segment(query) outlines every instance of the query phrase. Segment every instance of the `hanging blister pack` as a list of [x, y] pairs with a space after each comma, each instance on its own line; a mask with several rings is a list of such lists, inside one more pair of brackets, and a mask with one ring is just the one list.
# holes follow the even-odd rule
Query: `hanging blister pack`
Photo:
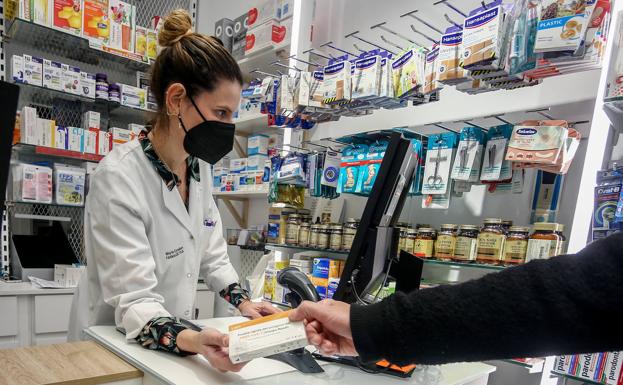
[[504, 62], [502, 61], [504, 45], [503, 37], [504, 25], [504, 8], [501, 0], [497, 0], [485, 6], [481, 7], [471, 12], [469, 16], [464, 20], [461, 62], [461, 66], [466, 69], [472, 70], [491, 69], [499, 69], [504, 67]]
[[300, 186], [305, 186], [307, 180], [305, 172], [305, 160], [303, 154], [293, 153], [288, 153], [281, 163], [278, 170], [276, 177], [278, 184], [288, 184]]
[[340, 154], [333, 151], [328, 151], [323, 155], [324, 160], [323, 165], [321, 183], [321, 197], [329, 199], [334, 199], [338, 197], [337, 189], [340, 171]]
[[392, 62], [393, 83], [394, 97], [402, 99], [416, 97], [424, 83], [425, 57], [425, 49], [414, 47], [404, 52]]
[[616, 215], [621, 212], [618, 207], [621, 199], [621, 193], [623, 190], [623, 168], [616, 168], [611, 170], [599, 171], [597, 174], [597, 185], [595, 189], [593, 219], [592, 224], [593, 240], [601, 239], [621, 229], [620, 221]]
[[413, 182], [410, 188], [409, 195], [421, 195], [421, 191], [423, 182], [424, 172], [424, 149], [422, 141], [418, 139], [411, 139], [411, 143], [413, 150], [414, 156], [417, 162], [415, 168]]
[[455, 180], [470, 182], [477, 182], [479, 177], [480, 168], [485, 140], [485, 135], [482, 129], [475, 127], [466, 127], [461, 130], [459, 143], [451, 174], [451, 178]]
[[537, 7], [529, 6], [531, 0], [519, 0], [509, 15], [509, 28], [512, 28], [512, 33], [511, 42], [509, 47], [508, 62], [509, 75], [513, 75], [520, 74], [526, 71], [533, 70], [536, 66], [537, 55], [534, 51], [538, 26], [538, 12]]
[[377, 54], [362, 58], [355, 61], [353, 69], [354, 72], [352, 80], [352, 99], [359, 100], [369, 100], [378, 98], [380, 96], [381, 76], [381, 57]]
[[365, 158], [368, 151], [368, 146], [362, 144], [360, 145], [352, 146], [345, 148], [342, 152], [340, 167], [340, 172], [338, 186], [338, 193], [360, 193], [361, 184], [359, 183], [361, 166], [365, 163]]
[[487, 142], [484, 155], [480, 180], [484, 182], [489, 182], [504, 181], [510, 179], [512, 175], [511, 162], [505, 159], [506, 151], [512, 132], [513, 126], [509, 124], [490, 127], [487, 133]]
[[352, 95], [351, 84], [351, 63], [346, 60], [324, 67], [324, 77], [322, 86], [323, 92], [323, 103], [330, 105], [337, 104], [350, 101]]
[[425, 79], [423, 93], [427, 95], [437, 91], [442, 88], [441, 84], [437, 80], [437, 68], [439, 64], [439, 46], [435, 43], [430, 49], [426, 56]]
[[576, 51], [579, 47], [588, 27], [589, 18], [586, 12], [587, 4], [587, 0], [540, 0], [539, 7], [540, 16], [537, 31], [535, 49], [536, 53], [555, 51]]
[[358, 190], [367, 195], [371, 192], [377, 176], [388, 145], [388, 141], [380, 141], [371, 145], [367, 154], [365, 164], [360, 165], [360, 182], [361, 186]]
[[424, 172], [422, 192], [423, 195], [441, 195], [445, 194], [449, 191], [451, 166], [458, 140], [458, 135], [454, 133], [443, 133], [429, 136], [426, 160], [426, 164]]

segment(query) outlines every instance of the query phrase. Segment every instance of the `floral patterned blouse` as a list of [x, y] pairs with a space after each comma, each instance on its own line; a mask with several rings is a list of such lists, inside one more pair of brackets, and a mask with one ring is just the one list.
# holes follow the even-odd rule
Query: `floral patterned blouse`
[[[177, 336], [179, 332], [188, 328], [181, 319], [174, 317], [155, 317], [146, 324], [141, 332], [136, 339], [143, 347], [154, 350], [163, 350], [184, 356], [192, 353], [187, 352], [180, 350], [177, 346]], [[139, 135], [138, 139], [145, 154], [165, 183], [169, 191], [181, 184], [180, 178], [174, 173], [169, 168], [157, 155], [150, 140], [149, 140], [147, 131], [143, 131]], [[237, 307], [244, 301], [249, 299], [248, 292], [238, 283], [233, 283], [220, 292], [220, 296], [233, 305]], [[191, 178], [200, 183], [199, 161], [196, 157], [190, 156], [186, 160], [187, 166], [187, 178], [186, 183], [190, 183]]]

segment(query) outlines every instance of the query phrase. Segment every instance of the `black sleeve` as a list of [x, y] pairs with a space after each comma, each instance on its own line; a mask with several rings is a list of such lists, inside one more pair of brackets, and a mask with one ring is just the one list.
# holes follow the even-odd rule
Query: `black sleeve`
[[408, 294], [398, 293], [379, 303], [369, 306], [351, 306], [350, 321], [355, 346], [363, 360], [368, 361], [384, 358], [399, 364], [411, 363], [432, 364], [524, 357], [537, 357], [564, 354], [623, 350], [623, 333], [620, 328], [623, 317], [623, 234], [617, 234], [593, 243], [577, 254], [536, 261], [454, 286], [442, 286]]

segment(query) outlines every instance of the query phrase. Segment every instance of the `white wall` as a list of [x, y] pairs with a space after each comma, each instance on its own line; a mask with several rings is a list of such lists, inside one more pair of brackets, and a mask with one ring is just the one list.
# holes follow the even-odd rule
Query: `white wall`
[[249, 10], [251, 2], [243, 0], [198, 0], [197, 27], [197, 31], [204, 34], [213, 35], [214, 31], [215, 22], [223, 18], [235, 19], [236, 18]]

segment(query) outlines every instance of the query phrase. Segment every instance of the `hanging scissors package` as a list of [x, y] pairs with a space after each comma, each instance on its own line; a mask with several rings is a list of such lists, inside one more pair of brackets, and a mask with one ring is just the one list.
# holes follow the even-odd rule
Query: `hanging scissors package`
[[424, 171], [422, 194], [427, 195], [442, 195], [447, 193], [450, 182], [450, 175], [452, 162], [457, 145], [458, 139], [458, 134], [448, 132], [429, 136], [426, 159], [426, 165]]
[[474, 182], [478, 181], [483, 150], [485, 142], [485, 135], [482, 129], [475, 127], [466, 127], [461, 130], [459, 143], [451, 174], [452, 179], [461, 181]]
[[337, 188], [337, 193], [356, 193], [360, 192], [361, 184], [359, 183], [360, 173], [360, 167], [366, 162], [365, 158], [368, 151], [368, 145], [361, 145], [346, 147], [342, 152], [340, 167], [339, 181]]
[[488, 128], [487, 137], [487, 144], [484, 152], [484, 156], [480, 178], [482, 182], [501, 181], [511, 179], [512, 173], [511, 166], [511, 162], [505, 159], [506, 151], [512, 132], [513, 126], [508, 124]]
[[421, 195], [422, 184], [423, 180], [424, 170], [423, 147], [422, 141], [418, 139], [412, 139], [411, 143], [413, 150], [414, 155], [417, 161], [414, 175], [413, 182], [410, 188], [409, 195]]
[[361, 187], [359, 190], [365, 194], [369, 194], [371, 191], [377, 176], [388, 145], [388, 141], [380, 141], [371, 145], [366, 156], [366, 163], [360, 166], [360, 179]]

